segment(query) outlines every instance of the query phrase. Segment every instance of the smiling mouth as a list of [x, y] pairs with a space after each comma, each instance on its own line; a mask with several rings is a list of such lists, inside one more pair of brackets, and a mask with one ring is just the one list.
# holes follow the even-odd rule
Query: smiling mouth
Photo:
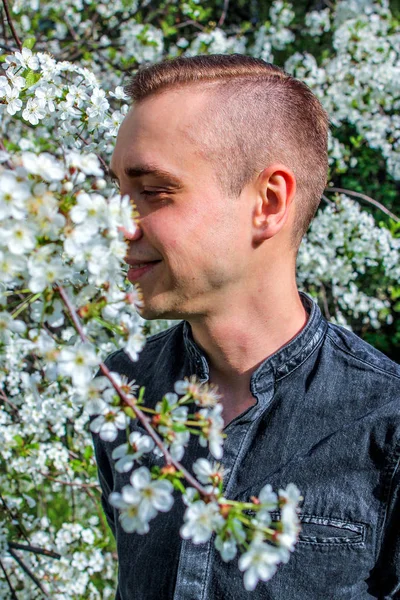
[[160, 260], [144, 263], [134, 265], [130, 265], [127, 274], [127, 278], [131, 283], [136, 282], [139, 278], [152, 271], [156, 265], [163, 261]]

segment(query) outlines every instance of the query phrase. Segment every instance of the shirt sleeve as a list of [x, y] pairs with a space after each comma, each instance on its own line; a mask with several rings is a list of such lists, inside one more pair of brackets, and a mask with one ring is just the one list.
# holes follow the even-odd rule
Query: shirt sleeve
[[389, 495], [386, 510], [380, 549], [376, 569], [377, 587], [378, 597], [382, 600], [396, 599], [400, 598], [400, 441], [397, 447], [397, 457], [391, 470], [392, 474], [389, 486]]

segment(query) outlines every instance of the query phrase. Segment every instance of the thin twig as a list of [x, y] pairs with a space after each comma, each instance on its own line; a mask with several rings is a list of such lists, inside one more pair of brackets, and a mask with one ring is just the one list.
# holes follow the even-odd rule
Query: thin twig
[[323, 194], [322, 197], [326, 202], [328, 204], [333, 207], [335, 206], [335, 203], [330, 200]]
[[226, 17], [229, 4], [229, 0], [224, 0], [224, 4], [222, 13], [220, 18], [218, 22], [218, 27], [220, 27], [222, 26], [224, 22]]
[[0, 396], [6, 403], [10, 405], [12, 409], [18, 413], [18, 408], [14, 403], [9, 400], [5, 393], [1, 388], [0, 391]]
[[[101, 163], [108, 173], [108, 166], [102, 157], [98, 154], [96, 154]], [[86, 145], [89, 145], [89, 142], [83, 138], [79, 132], [77, 132], [77, 135], [82, 142]]]
[[23, 570], [31, 579], [35, 584], [42, 592], [46, 597], [50, 597], [48, 593], [41, 583], [35, 576], [22, 560], [14, 551], [13, 549], [9, 548], [9, 552], [12, 557], [13, 557]]
[[[109, 380], [120, 397], [127, 406], [131, 407], [139, 421], [140, 421], [150, 436], [163, 453], [168, 464], [173, 466], [182, 473], [191, 486], [198, 490], [201, 495], [205, 497], [210, 497], [214, 495], [201, 486], [198, 482], [179, 462], [174, 459], [163, 443], [161, 439], [150, 425], [149, 420], [133, 401], [126, 395], [113, 378], [110, 371], [102, 361], [99, 366], [102, 372]], [[55, 284], [55, 288], [59, 293], [69, 312], [76, 329], [84, 342], [89, 342], [82, 328], [80, 321], [72, 304], [63, 286]]]
[[39, 471], [40, 474], [46, 478], [55, 482], [56, 483], [68, 486], [84, 488], [91, 488], [100, 489], [100, 485], [98, 484], [87, 484], [75, 482], [69, 482], [64, 480], [60, 480], [45, 473], [41, 471]]
[[364, 194], [350, 190], [344, 189], [342, 188], [330, 187], [323, 190], [326, 192], [333, 192], [344, 193], [358, 198], [377, 207], [378, 208], [397, 222], [400, 222], [400, 218], [393, 213], [380, 203], [374, 199]]
[[331, 317], [329, 310], [327, 298], [326, 291], [325, 287], [321, 281], [322, 302], [323, 301], [324, 310], [326, 318], [330, 321]]
[[175, 28], [181, 28], [188, 25], [193, 25], [202, 31], [204, 31], [206, 28], [207, 27], [203, 26], [196, 21], [194, 20], [188, 20], [181, 23], [179, 23], [175, 25]]
[[20, 544], [16, 542], [8, 542], [9, 547], [19, 550], [32, 552], [36, 554], [41, 554], [53, 558], [60, 559], [61, 555], [55, 552], [41, 548], [35, 546], [29, 545]]
[[11, 510], [8, 506], [0, 491], [0, 500], [12, 524], [16, 524], [21, 534], [27, 542], [28, 543], [29, 543], [29, 539], [24, 528], [19, 521], [13, 514]]
[[20, 40], [14, 27], [9, 9], [8, 2], [8, 0], [2, 0], [7, 19], [9, 25], [13, 35], [15, 41], [20, 51], [22, 51], [22, 44]]
[[12, 584], [9, 578], [1, 560], [0, 561], [0, 566], [4, 574], [6, 580], [11, 592], [12, 596], [12, 600], [18, 600], [18, 597]]

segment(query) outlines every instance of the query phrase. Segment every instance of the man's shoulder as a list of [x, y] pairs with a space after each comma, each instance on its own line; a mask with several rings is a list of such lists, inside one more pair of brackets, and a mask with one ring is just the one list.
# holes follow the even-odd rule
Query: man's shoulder
[[358, 370], [369, 371], [371, 375], [384, 380], [389, 381], [400, 389], [400, 365], [392, 360], [383, 353], [361, 338], [353, 332], [341, 326], [329, 322], [326, 335], [337, 355], [350, 367]]
[[107, 367], [112, 371], [123, 373], [127, 370], [131, 371], [133, 367], [140, 368], [147, 363], [153, 363], [160, 354], [172, 356], [176, 352], [177, 348], [182, 346], [183, 338], [183, 330], [184, 320], [172, 326], [167, 329], [147, 337], [146, 342], [143, 348], [140, 352], [137, 360], [133, 361], [126, 352], [122, 349], [117, 350], [108, 355], [104, 361]]

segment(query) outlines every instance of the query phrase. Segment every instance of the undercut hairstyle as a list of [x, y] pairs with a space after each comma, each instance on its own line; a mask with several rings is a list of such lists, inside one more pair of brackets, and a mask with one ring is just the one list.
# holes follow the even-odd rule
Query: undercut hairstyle
[[226, 55], [216, 54], [190, 57], [179, 57], [148, 66], [139, 68], [125, 89], [134, 104], [167, 91], [190, 87], [208, 91], [206, 107], [198, 116], [202, 139], [191, 138], [199, 147], [200, 156], [212, 162], [220, 189], [229, 197], [239, 197], [244, 187], [248, 184], [264, 169], [273, 163], [280, 162], [292, 170], [296, 179], [295, 211], [291, 242], [296, 252], [315, 214], [327, 183], [329, 117], [318, 99], [307, 85], [273, 64], [249, 56], [237, 54]]

